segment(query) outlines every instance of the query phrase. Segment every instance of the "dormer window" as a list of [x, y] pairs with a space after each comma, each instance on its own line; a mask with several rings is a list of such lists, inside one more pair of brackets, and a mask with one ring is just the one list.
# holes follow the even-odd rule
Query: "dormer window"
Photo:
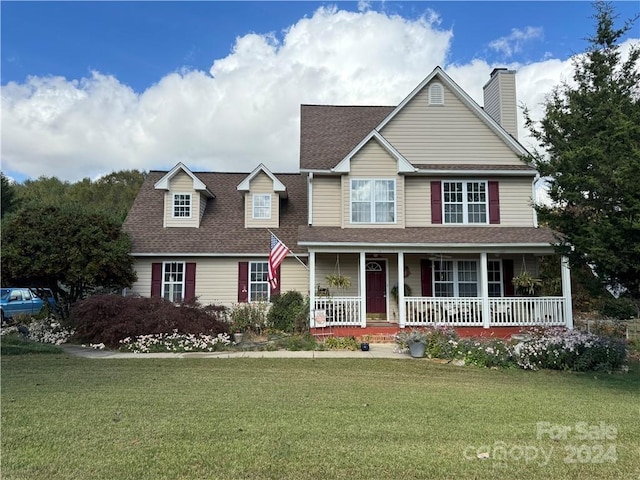
[[271, 194], [253, 194], [253, 219], [271, 219]]
[[183, 193], [175, 193], [173, 196], [173, 218], [191, 218], [192, 198], [191, 194]]
[[442, 84], [438, 83], [432, 83], [429, 88], [429, 105], [444, 105], [444, 90]]

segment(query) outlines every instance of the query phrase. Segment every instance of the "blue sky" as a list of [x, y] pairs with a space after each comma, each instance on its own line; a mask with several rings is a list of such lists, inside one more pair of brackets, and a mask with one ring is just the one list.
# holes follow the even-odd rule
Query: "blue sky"
[[[569, 75], [570, 56], [583, 51], [595, 25], [590, 2], [165, 2], [1, 2], [2, 170], [19, 181], [44, 175], [73, 181], [125, 168], [167, 169], [180, 160], [197, 169], [250, 171], [259, 162], [275, 165], [274, 171], [294, 171], [297, 157], [299, 103], [396, 104], [438, 64], [476, 98], [494, 66], [518, 68], [519, 99], [534, 106], [545, 92]], [[628, 19], [640, 11], [639, 2], [613, 2], [620, 19]], [[640, 39], [640, 27], [637, 23], [628, 38]]]

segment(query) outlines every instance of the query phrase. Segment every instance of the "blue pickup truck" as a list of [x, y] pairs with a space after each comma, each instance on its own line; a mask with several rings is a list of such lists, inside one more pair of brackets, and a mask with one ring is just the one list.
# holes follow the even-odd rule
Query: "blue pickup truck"
[[40, 313], [47, 304], [53, 311], [57, 305], [51, 289], [35, 288], [14, 288], [0, 288], [0, 315], [2, 323], [9, 321], [16, 315], [22, 314], [33, 315]]

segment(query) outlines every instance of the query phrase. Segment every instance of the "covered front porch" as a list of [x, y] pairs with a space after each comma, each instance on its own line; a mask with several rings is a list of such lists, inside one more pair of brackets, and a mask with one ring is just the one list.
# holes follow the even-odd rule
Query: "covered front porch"
[[[538, 276], [537, 265], [539, 256], [552, 253], [548, 248], [543, 250], [530, 250], [526, 252], [492, 251], [472, 252], [468, 251], [426, 252], [413, 251], [377, 252], [366, 251], [336, 252], [313, 250], [309, 251], [311, 313], [310, 328], [387, 326], [399, 328], [438, 325], [492, 329], [503, 327], [558, 326], [573, 328], [571, 301], [570, 272], [565, 258], [560, 261], [561, 293], [553, 295], [539, 296], [520, 294], [513, 287], [512, 278], [524, 270]], [[348, 278], [349, 286], [333, 287], [328, 280], [337, 275]]]

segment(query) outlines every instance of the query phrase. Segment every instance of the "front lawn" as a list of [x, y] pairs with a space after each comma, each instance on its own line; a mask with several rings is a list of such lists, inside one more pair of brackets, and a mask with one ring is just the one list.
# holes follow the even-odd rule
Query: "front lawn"
[[427, 360], [315, 359], [171, 359], [91, 360], [59, 355], [2, 357], [2, 479], [294, 479], [523, 478], [532, 479], [565, 478], [634, 479], [640, 477], [639, 367], [633, 363], [629, 374], [580, 374], [548, 371], [498, 370], [437, 364]]

